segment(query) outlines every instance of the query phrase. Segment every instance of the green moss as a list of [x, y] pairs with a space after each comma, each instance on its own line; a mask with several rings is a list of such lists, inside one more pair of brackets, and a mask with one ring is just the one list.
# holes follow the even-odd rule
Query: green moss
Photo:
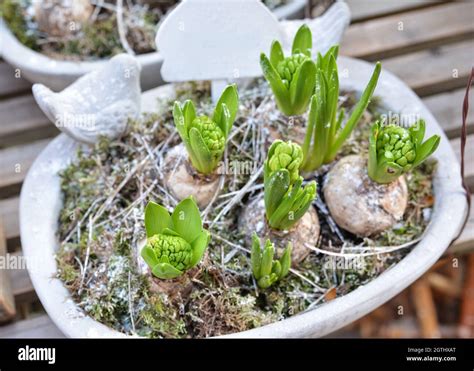
[[88, 23], [84, 24], [81, 37], [74, 38], [63, 42], [58, 42], [55, 49], [57, 53], [74, 56], [88, 57], [93, 56], [96, 58], [106, 58], [120, 53], [124, 51], [120, 41], [116, 21], [116, 17], [113, 15], [103, 20], [99, 20], [91, 24]]
[[20, 42], [26, 46], [32, 49], [37, 50], [37, 39], [32, 33], [28, 31], [27, 23], [25, 19], [23, 1], [17, 0], [3, 0], [0, 4], [0, 15], [5, 21], [11, 31]]
[[217, 288], [206, 288], [193, 291], [189, 297], [190, 302], [186, 311], [186, 315], [193, 329], [192, 333], [194, 337], [205, 337], [242, 331], [252, 328], [258, 327], [278, 320], [278, 316], [274, 314], [271, 310], [260, 310], [256, 304], [257, 300], [255, 296], [251, 295], [242, 295], [240, 289], [235, 287], [231, 288], [219, 287]]

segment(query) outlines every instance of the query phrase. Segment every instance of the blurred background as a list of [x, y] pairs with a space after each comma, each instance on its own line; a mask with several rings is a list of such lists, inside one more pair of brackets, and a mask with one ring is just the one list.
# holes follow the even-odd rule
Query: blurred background
[[[384, 68], [396, 74], [419, 95], [443, 128], [454, 150], [460, 159], [462, 106], [468, 78], [474, 63], [474, 1], [390, 0], [346, 0], [352, 12], [352, 21], [341, 44], [341, 54], [370, 61], [381, 60]], [[429, 272], [400, 294], [378, 309], [347, 327], [334, 333], [329, 337], [385, 337], [389, 338], [436, 337], [474, 337], [474, 215], [471, 211], [465, 230]], [[0, 255], [21, 256], [18, 220], [18, 206], [21, 184], [28, 169], [38, 154], [58, 132], [37, 106], [31, 94], [31, 83], [22, 78], [21, 72], [0, 59]], [[0, 337], [58, 337], [62, 335], [46, 314], [24, 269], [0, 270], [0, 323]], [[467, 115], [466, 181], [474, 190], [474, 109]], [[318, 17], [334, 2], [330, 0], [308, 0], [304, 14], [308, 17]], [[149, 40], [138, 30], [136, 36], [139, 41]], [[271, 7], [279, 5], [282, 0], [275, 0]], [[474, 100], [471, 92], [471, 106]]]

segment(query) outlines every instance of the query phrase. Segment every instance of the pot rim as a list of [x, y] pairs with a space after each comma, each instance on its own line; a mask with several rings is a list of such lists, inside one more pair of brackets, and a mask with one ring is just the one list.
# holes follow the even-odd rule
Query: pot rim
[[[442, 138], [438, 149], [434, 156], [438, 161], [438, 168], [434, 178], [434, 191], [436, 198], [431, 221], [426, 230], [424, 237], [405, 258], [370, 282], [345, 295], [313, 309], [274, 323], [242, 332], [230, 334], [223, 337], [295, 337], [324, 336], [356, 320], [386, 302], [412, 283], [433, 265], [443, 253], [457, 234], [467, 211], [467, 204], [461, 184], [458, 162], [446, 136], [436, 120], [412, 90], [390, 72], [382, 71], [375, 94], [379, 96], [387, 109], [403, 114], [419, 114], [425, 119], [427, 126], [427, 136], [438, 134]], [[83, 313], [71, 298], [69, 292], [59, 279], [55, 278], [56, 264], [54, 253], [58, 245], [56, 234], [58, 216], [61, 206], [61, 198], [58, 173], [74, 155], [78, 144], [62, 133], [48, 145], [35, 161], [25, 179], [20, 196], [20, 227], [23, 252], [29, 261], [39, 261], [38, 270], [29, 268], [31, 280], [40, 300], [54, 323], [69, 337], [127, 337], [127, 335], [112, 329], [94, 320]], [[351, 90], [362, 91], [373, 70], [373, 64], [341, 56], [338, 61], [339, 69], [349, 71], [341, 76], [341, 90]], [[168, 96], [172, 90], [168, 84], [145, 93], [142, 98], [146, 102], [152, 102], [152, 96]]]

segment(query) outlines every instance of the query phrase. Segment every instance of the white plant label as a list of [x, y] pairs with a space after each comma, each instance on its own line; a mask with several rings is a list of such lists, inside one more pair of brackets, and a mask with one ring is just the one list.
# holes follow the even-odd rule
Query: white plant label
[[164, 63], [161, 71], [163, 78], [167, 81], [211, 80], [235, 79], [237, 73], [240, 78], [261, 76], [259, 61], [260, 52], [269, 50], [272, 41], [282, 35], [279, 22], [271, 12], [260, 0], [184, 0], [164, 21], [157, 34], [156, 43], [164, 58]]

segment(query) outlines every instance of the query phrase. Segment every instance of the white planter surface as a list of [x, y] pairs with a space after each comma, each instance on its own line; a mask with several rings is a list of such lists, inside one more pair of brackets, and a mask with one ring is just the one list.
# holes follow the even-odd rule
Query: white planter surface
[[[108, 59], [93, 61], [84, 61], [78, 62], [53, 59], [35, 51], [21, 44], [10, 31], [0, 17], [0, 52], [3, 59], [16, 68], [20, 69], [23, 77], [34, 83], [40, 83], [45, 85], [55, 91], [62, 90], [81, 76], [102, 66]], [[142, 90], [148, 90], [159, 85], [163, 84], [160, 71], [163, 59], [159, 52], [153, 52], [136, 56], [141, 66], [141, 82]], [[304, 16], [304, 10], [307, 0], [293, 0], [285, 5], [277, 8], [273, 11], [278, 19], [292, 19]]]
[[[384, 106], [396, 113], [418, 114], [427, 121], [427, 137], [437, 133], [442, 139], [435, 156], [439, 162], [434, 184], [436, 200], [431, 222], [422, 241], [418, 243], [404, 259], [374, 280], [350, 293], [311, 310], [272, 324], [244, 332], [230, 335], [240, 337], [298, 337], [323, 336], [336, 330], [365, 315], [395, 296], [429, 269], [443, 253], [457, 233], [462, 223], [467, 207], [461, 184], [458, 162], [449, 142], [436, 120], [416, 95], [400, 80], [388, 72], [382, 71], [375, 94], [381, 98]], [[73, 160], [78, 144], [63, 133], [48, 145], [35, 161], [24, 182], [20, 202], [20, 217], [21, 239], [24, 254], [31, 264], [30, 276], [36, 291], [44, 307], [55, 324], [69, 337], [121, 337], [125, 335], [109, 328], [84, 315], [70, 297], [70, 293], [55, 276], [57, 268], [54, 255], [59, 245], [56, 233], [59, 213], [62, 206], [59, 177], [57, 173]], [[349, 78], [341, 79], [341, 89], [362, 91], [374, 68], [371, 64], [353, 59], [340, 57], [338, 64], [340, 70], [347, 69]], [[142, 94], [142, 110], [148, 110], [153, 107], [157, 97], [169, 97], [173, 90], [167, 85]]]

